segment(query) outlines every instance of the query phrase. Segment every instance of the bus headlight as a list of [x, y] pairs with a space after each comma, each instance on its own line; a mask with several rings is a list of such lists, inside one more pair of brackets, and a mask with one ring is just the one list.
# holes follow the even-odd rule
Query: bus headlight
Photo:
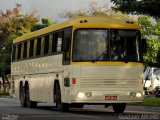
[[79, 92], [77, 96], [77, 97], [81, 99], [85, 97], [85, 94], [83, 92]]
[[132, 98], [132, 99], [136, 97], [136, 93], [135, 92], [131, 92], [130, 94], [130, 98]]
[[138, 97], [138, 98], [142, 96], [142, 94], [140, 93], [136, 93], [136, 97]]
[[92, 93], [90, 92], [86, 92], [85, 94], [86, 98], [91, 98], [92, 97]]

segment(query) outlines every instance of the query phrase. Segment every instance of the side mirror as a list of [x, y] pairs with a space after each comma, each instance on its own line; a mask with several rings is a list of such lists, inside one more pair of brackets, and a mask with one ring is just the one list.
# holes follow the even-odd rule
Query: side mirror
[[147, 43], [146, 39], [142, 38], [142, 53], [146, 53], [147, 51]]

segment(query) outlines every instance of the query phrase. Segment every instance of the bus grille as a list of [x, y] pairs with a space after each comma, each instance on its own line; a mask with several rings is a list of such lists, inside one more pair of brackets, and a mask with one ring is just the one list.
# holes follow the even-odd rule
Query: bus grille
[[96, 90], [107, 90], [105, 89], [110, 90], [135, 90], [139, 88], [139, 83], [140, 85], [139, 79], [81, 79], [80, 82], [80, 87], [86, 89], [93, 90], [91, 89]]

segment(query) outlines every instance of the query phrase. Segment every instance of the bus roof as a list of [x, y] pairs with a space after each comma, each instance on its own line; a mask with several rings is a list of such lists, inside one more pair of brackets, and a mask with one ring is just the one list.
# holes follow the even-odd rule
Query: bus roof
[[31, 38], [37, 37], [41, 35], [43, 35], [57, 30], [71, 26], [78, 28], [112, 28], [129, 29], [137, 29], [139, 30], [140, 28], [135, 21], [127, 19], [115, 17], [107, 16], [78, 16], [80, 17], [73, 18], [65, 22], [57, 24], [54, 24], [48, 27], [38, 30], [34, 32], [28, 33], [22, 36], [16, 38], [13, 42], [14, 43], [20, 42], [24, 40], [33, 39]]

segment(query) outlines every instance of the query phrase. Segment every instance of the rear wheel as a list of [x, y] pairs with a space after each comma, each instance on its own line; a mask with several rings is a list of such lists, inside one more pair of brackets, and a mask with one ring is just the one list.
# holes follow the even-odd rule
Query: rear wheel
[[29, 86], [27, 86], [26, 89], [26, 103], [28, 108], [33, 108], [37, 107], [37, 102], [33, 101], [30, 100]]
[[62, 103], [61, 100], [61, 92], [59, 84], [57, 83], [55, 87], [56, 87], [55, 91], [56, 89], [55, 94], [55, 96], [56, 106], [59, 111], [64, 112], [70, 111], [69, 110], [69, 104], [67, 103]]
[[116, 103], [114, 104], [113, 105], [113, 109], [115, 113], [123, 113], [126, 107], [126, 103]]

